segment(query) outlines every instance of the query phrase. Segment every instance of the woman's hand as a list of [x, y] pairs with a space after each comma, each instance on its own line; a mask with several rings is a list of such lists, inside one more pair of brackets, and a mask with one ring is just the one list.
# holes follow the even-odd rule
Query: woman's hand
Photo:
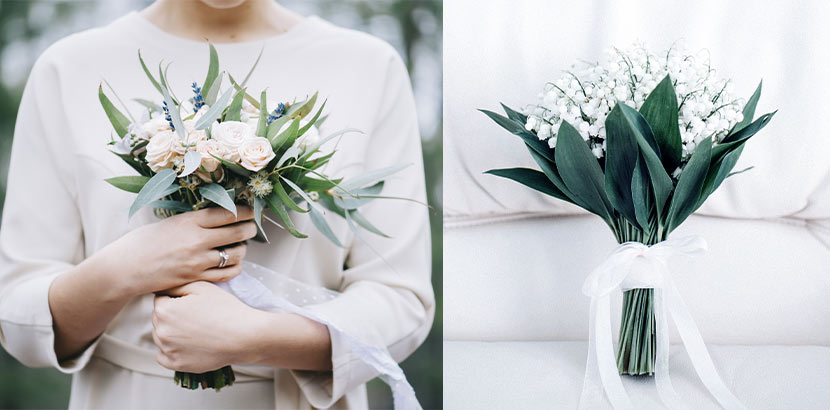
[[162, 366], [174, 370], [197, 373], [215, 370], [230, 364], [249, 363], [265, 364], [285, 368], [309, 370], [327, 370], [331, 368], [331, 350], [330, 337], [326, 326], [297, 315], [265, 312], [249, 307], [234, 296], [207, 282], [195, 282], [166, 291], [166, 295], [156, 297], [152, 322], [154, 327], [153, 338], [159, 349], [157, 360]]
[[[126, 272], [123, 279], [124, 291], [134, 296], [160, 291], [195, 281], [227, 281], [241, 272], [241, 262], [246, 253], [246, 245], [242, 242], [254, 237], [257, 232], [251, 207], [238, 207], [236, 217], [225, 209], [216, 207], [176, 215], [133, 230], [104, 248], [93, 257], [112, 267], [113, 272]], [[229, 258], [224, 268], [219, 268], [220, 249], [224, 249]]]

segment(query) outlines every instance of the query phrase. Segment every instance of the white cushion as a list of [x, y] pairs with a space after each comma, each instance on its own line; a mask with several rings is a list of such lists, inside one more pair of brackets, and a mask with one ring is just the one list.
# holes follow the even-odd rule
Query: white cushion
[[[444, 342], [444, 407], [450, 409], [576, 409], [581, 391], [587, 350], [586, 342], [451, 342]], [[715, 365], [728, 388], [751, 410], [812, 410], [827, 409], [830, 398], [830, 347], [808, 346], [721, 346], [710, 345], [709, 350]], [[697, 378], [685, 353], [676, 346], [672, 346], [670, 361], [672, 382], [678, 394], [691, 408], [703, 410], [719, 408]], [[625, 377], [622, 382], [637, 409], [664, 409], [655, 391], [653, 378], [639, 378]]]
[[[444, 234], [444, 338], [450, 340], [585, 340], [587, 335], [589, 298], [580, 292], [584, 279], [616, 245], [610, 230], [597, 216], [530, 216], [501, 219], [446, 220]], [[692, 216], [673, 236], [700, 234], [708, 241], [710, 250], [700, 258], [675, 260], [671, 265], [674, 279], [706, 342], [717, 344], [830, 344], [830, 251], [823, 241], [828, 237], [809, 221], [787, 219], [765, 220], [747, 220]], [[613, 301], [615, 326], [619, 325], [619, 291]]]

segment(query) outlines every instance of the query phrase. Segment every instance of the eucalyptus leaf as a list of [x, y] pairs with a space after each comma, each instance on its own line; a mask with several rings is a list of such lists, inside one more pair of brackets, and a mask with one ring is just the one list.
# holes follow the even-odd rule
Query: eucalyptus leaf
[[171, 169], [164, 169], [152, 177], [140, 190], [129, 211], [129, 217], [131, 217], [139, 210], [153, 201], [170, 194], [168, 188], [172, 185], [176, 177], [175, 171]]
[[200, 167], [202, 157], [200, 153], [196, 151], [190, 150], [185, 153], [184, 159], [184, 168], [179, 176], [180, 177], [184, 177], [189, 175], [196, 171]]
[[245, 177], [249, 177], [252, 173], [252, 172], [237, 164], [226, 160], [225, 159], [212, 154], [210, 154], [232, 172], [238, 175]]
[[195, 122], [195, 129], [199, 130], [203, 130], [208, 128], [217, 120], [224, 110], [234, 93], [232, 89], [227, 89], [215, 104], [210, 106], [208, 110]]
[[304, 135], [317, 121], [326, 105], [327, 101], [323, 101], [322, 105], [320, 107], [314, 116], [304, 126], [300, 128], [297, 137]]
[[291, 110], [290, 114], [291, 118], [295, 119], [299, 119], [303, 118], [310, 113], [316, 103], [318, 95], [316, 91], [313, 96], [301, 105], [297, 109]]
[[321, 206], [311, 199], [304, 190], [287, 178], [283, 177], [280, 177], [282, 180], [284, 182], [306, 201], [312, 208], [317, 208], [318, 212], [325, 213]]
[[236, 82], [232, 75], [228, 74], [228, 77], [231, 83], [237, 91], [241, 91], [243, 94], [243, 98], [249, 102], [252, 106], [258, 110], [260, 106], [259, 102], [252, 96], [246, 92], [243, 86]]
[[313, 207], [309, 207], [310, 215], [310, 219], [317, 229], [320, 232], [327, 238], [335, 245], [342, 248], [343, 246], [339, 240], [336, 236], [328, 223], [325, 219], [321, 212], [320, 212]]
[[202, 85], [202, 91], [203, 97], [209, 93], [211, 88], [214, 84], [215, 79], [218, 77], [219, 69], [218, 53], [213, 44], [209, 44], [209, 64], [208, 71]]
[[138, 98], [132, 99], [145, 107], [152, 112], [162, 112], [162, 107], [157, 104], [149, 100]]
[[260, 232], [263, 236], [267, 243], [268, 239], [262, 225], [262, 212], [265, 205], [265, 200], [260, 197], [254, 196], [253, 204], [254, 220]]
[[202, 90], [203, 98], [206, 104], [211, 108], [216, 102], [223, 79], [225, 73], [222, 70], [207, 91]]
[[278, 134], [275, 138], [271, 140], [272, 147], [275, 152], [280, 150], [285, 149], [293, 144], [296, 139], [299, 128], [299, 119], [295, 119], [282, 133]]
[[162, 93], [167, 104], [172, 123], [178, 136], [179, 136], [181, 140], [185, 140], [186, 136], [185, 133], [185, 129], [181, 117], [179, 107], [175, 102], [171, 96], [166, 84], [167, 84], [162, 73], [161, 77], [163, 86], [162, 89]]
[[106, 179], [105, 181], [118, 188], [128, 192], [135, 193], [139, 193], [140, 191], [146, 184], [152, 178], [145, 176], [138, 175], [140, 176], [122, 176], [110, 178]]
[[399, 165], [391, 166], [369, 171], [352, 178], [350, 178], [343, 182], [337, 190], [341, 192], [348, 192], [372, 184], [374, 184], [410, 166], [412, 164], [401, 164]]
[[130, 120], [119, 111], [104, 93], [101, 85], [99, 85], [98, 93], [100, 102], [104, 110], [118, 137], [124, 137], [128, 132], [128, 128], [130, 124]]
[[298, 206], [289, 196], [287, 192], [280, 181], [274, 181], [273, 186], [273, 190], [271, 196], [275, 196], [287, 207], [297, 212], [304, 213], [308, 211]]
[[277, 218], [282, 223], [282, 227], [288, 231], [292, 235], [299, 238], [307, 238], [307, 235], [300, 233], [296, 228], [293, 222], [290, 218], [285, 207], [275, 196], [272, 195], [265, 198], [266, 203]]
[[297, 158], [300, 153], [299, 148], [295, 146], [291, 146], [284, 152], [277, 162], [277, 166], [279, 167], [286, 163], [289, 159], [293, 158]]
[[342, 181], [342, 179], [326, 180], [309, 177], [305, 176], [300, 179], [299, 184], [301, 186], [308, 192], [317, 192], [326, 191], [333, 188]]
[[223, 121], [240, 121], [241, 119], [242, 101], [245, 93], [245, 89], [239, 89], [236, 93], [227, 110], [223, 119]]
[[513, 180], [535, 190], [545, 194], [568, 202], [572, 202], [569, 197], [560, 191], [543, 172], [526, 168], [509, 168], [507, 169], [495, 169], [486, 171], [485, 173]]
[[267, 97], [266, 90], [262, 90], [260, 98], [260, 111], [255, 135], [259, 137], [265, 137], [267, 129], [266, 126], [268, 114], [267, 105], [266, 101]]
[[138, 54], [139, 60], [142, 68], [144, 72], [152, 84], [158, 91], [159, 93], [163, 95], [161, 89], [161, 87], [159, 83], [154, 77], [146, 65], [141, 55], [141, 51], [139, 49]]
[[357, 209], [347, 211], [350, 218], [358, 225], [370, 232], [385, 238], [390, 238], [390, 236], [384, 233], [377, 228], [366, 219]]
[[259, 54], [257, 58], [247, 74], [240, 85], [241, 88], [244, 88], [247, 84], [251, 76], [257, 67], [264, 52], [264, 44], [263, 46], [260, 50]]
[[383, 189], [384, 183], [381, 181], [369, 187], [351, 190], [349, 195], [343, 196], [336, 201], [341, 207], [347, 210], [356, 209], [364, 205], [377, 197]]
[[228, 193], [223, 186], [216, 183], [210, 183], [199, 187], [199, 193], [206, 199], [214, 203], [231, 212], [235, 216], [237, 216], [236, 206], [233, 200], [233, 196]]

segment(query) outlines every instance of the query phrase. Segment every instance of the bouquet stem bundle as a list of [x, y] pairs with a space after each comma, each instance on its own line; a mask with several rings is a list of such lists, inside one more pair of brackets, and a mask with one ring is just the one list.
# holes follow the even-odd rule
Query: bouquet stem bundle
[[200, 387], [203, 389], [212, 388], [218, 391], [223, 387], [232, 385], [235, 380], [235, 375], [230, 365], [226, 366], [218, 370], [201, 373], [189, 373], [176, 371], [174, 375], [174, 380], [176, 384], [188, 389], [194, 390]]

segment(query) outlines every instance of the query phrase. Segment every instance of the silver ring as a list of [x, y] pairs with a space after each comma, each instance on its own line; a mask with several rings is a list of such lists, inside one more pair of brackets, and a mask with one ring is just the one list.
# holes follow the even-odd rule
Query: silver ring
[[218, 252], [219, 250], [220, 261], [217, 267], [218, 268], [223, 268], [226, 266], [229, 259], [229, 255], [227, 253], [224, 249], [219, 249]]

